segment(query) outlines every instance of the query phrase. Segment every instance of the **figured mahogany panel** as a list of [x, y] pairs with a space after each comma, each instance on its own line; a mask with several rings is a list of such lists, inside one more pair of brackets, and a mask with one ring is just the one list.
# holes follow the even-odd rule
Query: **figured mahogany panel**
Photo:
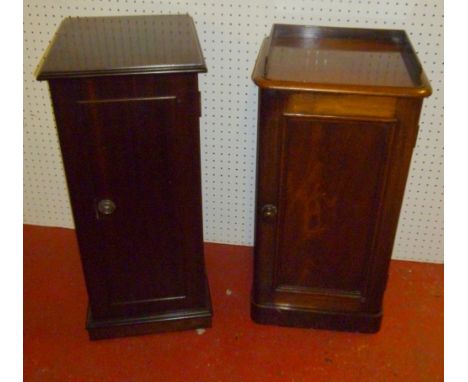
[[344, 94], [336, 95], [299, 92], [290, 95], [287, 99], [287, 103], [285, 107], [285, 113], [290, 114], [300, 114], [328, 116], [340, 116], [354, 118], [379, 119], [394, 119], [396, 110], [396, 98], [388, 97], [377, 97], [358, 95], [348, 95]]
[[372, 247], [387, 166], [387, 160], [395, 124], [388, 122], [358, 121], [315, 117], [285, 116], [282, 122], [282, 133], [277, 234], [277, 250], [274, 283], [276, 290], [306, 292], [327, 289], [338, 294], [344, 291], [358, 294], [364, 289], [369, 258], [374, 255]]

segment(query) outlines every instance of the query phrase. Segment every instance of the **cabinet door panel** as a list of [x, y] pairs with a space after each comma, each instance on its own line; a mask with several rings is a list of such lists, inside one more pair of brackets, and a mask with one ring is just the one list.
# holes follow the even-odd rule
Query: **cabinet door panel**
[[361, 293], [365, 288], [367, 267], [372, 256], [372, 248], [386, 171], [388, 154], [394, 125], [390, 123], [331, 119], [294, 116], [285, 116], [282, 120], [279, 195], [277, 237], [277, 251], [274, 282], [276, 291], [308, 293], [327, 290], [332, 294], [349, 293], [350, 297]]
[[[198, 131], [196, 122], [191, 115], [185, 115], [175, 97], [156, 97], [152, 98], [110, 101], [81, 102], [82, 125], [86, 138], [86, 150], [91, 168], [94, 185], [94, 195], [95, 229], [99, 239], [99, 250], [94, 255], [100, 256], [99, 268], [95, 270], [106, 285], [107, 293], [106, 301], [99, 302], [106, 304], [105, 315], [112, 316], [164, 311], [190, 307], [195, 304], [197, 296], [191, 291], [202, 290], [202, 247], [201, 212], [196, 177], [199, 158], [193, 155], [198, 152]], [[98, 205], [102, 199], [112, 200], [116, 207], [113, 213], [106, 215], [99, 212]]]

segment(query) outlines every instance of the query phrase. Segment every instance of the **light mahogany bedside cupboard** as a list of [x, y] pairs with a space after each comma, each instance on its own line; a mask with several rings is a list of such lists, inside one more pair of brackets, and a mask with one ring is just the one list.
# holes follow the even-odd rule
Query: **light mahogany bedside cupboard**
[[254, 321], [265, 324], [367, 332], [378, 332], [382, 317], [382, 302], [387, 281], [388, 269], [412, 153], [417, 138], [418, 124], [423, 98], [431, 95], [431, 88], [405, 32], [398, 30], [375, 30], [286, 25], [274, 25], [270, 36], [264, 40], [253, 73], [253, 79], [259, 89], [257, 186], [254, 279], [252, 294], [251, 314]]

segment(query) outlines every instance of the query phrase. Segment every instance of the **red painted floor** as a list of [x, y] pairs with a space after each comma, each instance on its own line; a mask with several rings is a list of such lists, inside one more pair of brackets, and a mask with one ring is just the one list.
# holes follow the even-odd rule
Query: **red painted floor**
[[[390, 279], [385, 300], [385, 309], [382, 329], [378, 334], [370, 335], [303, 329], [281, 328], [254, 324], [249, 317], [249, 294], [251, 279], [251, 248], [213, 244], [206, 244], [206, 259], [215, 315], [212, 328], [200, 335], [193, 331], [163, 334], [90, 342], [84, 328], [86, 297], [74, 231], [65, 229], [24, 226], [24, 381], [100, 381], [125, 382], [166, 381], [247, 381], [295, 381], [333, 382], [352, 381], [443, 381], [443, 266], [439, 265], [397, 261], [392, 262]], [[229, 295], [225, 294], [227, 289], [233, 292]]]

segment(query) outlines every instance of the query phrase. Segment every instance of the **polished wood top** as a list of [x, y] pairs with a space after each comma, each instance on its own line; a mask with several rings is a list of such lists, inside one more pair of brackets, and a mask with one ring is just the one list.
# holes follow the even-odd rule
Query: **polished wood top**
[[98, 17], [77, 17], [65, 19], [61, 24], [37, 70], [36, 75], [39, 80], [54, 78], [86, 77], [108, 75], [172, 72], [206, 72], [206, 67], [193, 20], [189, 15], [155, 15], [150, 16]]
[[381, 30], [287, 25], [275, 24], [269, 37], [265, 39], [258, 57], [253, 75], [254, 82], [262, 88], [287, 89], [364, 94], [376, 94], [402, 96], [429, 96], [432, 90], [419, 61], [405, 32], [400, 30]]

